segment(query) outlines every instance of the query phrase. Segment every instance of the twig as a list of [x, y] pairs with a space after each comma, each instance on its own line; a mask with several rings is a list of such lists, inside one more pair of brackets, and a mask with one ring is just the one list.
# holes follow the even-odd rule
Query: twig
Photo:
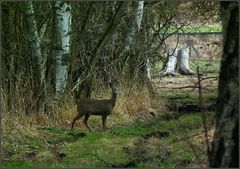
[[211, 76], [213, 77], [209, 77], [201, 78], [201, 81], [209, 79], [218, 79], [218, 76]]
[[31, 104], [30, 110], [32, 110], [32, 109], [35, 105], [41, 96], [45, 89], [45, 85], [37, 97], [32, 105]]
[[191, 148], [192, 149], [195, 156], [198, 161], [200, 166], [202, 167], [200, 168], [203, 168], [203, 164], [202, 166], [201, 161], [196, 153], [196, 151], [194, 145], [188, 140], [184, 140]]
[[157, 87], [159, 88], [163, 88], [174, 89], [178, 89], [191, 88], [196, 88], [196, 86], [188, 86], [176, 87], [172, 87], [174, 88], [168, 87], [163, 86], [161, 87]]
[[[161, 88], [172, 89], [182, 89], [191, 88], [193, 90], [198, 88], [196, 84], [195, 86], [188, 86], [174, 87], [170, 88], [172, 87], [161, 86], [163, 87], [157, 87], [161, 89]], [[212, 86], [208, 85], [201, 88], [207, 90], [212, 90], [207, 88], [208, 87], [218, 87], [216, 86]]]
[[211, 153], [209, 143], [208, 135], [208, 131], [207, 127], [205, 114], [204, 111], [202, 111], [202, 93], [201, 80], [201, 76], [199, 71], [199, 67], [197, 67], [198, 82], [199, 96], [199, 102], [200, 112], [202, 112], [202, 116], [203, 125], [204, 129], [205, 136], [207, 147], [208, 162], [209, 160], [210, 162], [210, 157], [211, 159], [210, 155]]
[[81, 80], [80, 79], [79, 77], [77, 81], [77, 82], [73, 88], [71, 90], [72, 93], [78, 86], [82, 84], [82, 82], [83, 82], [89, 77], [89, 73], [86, 77]]

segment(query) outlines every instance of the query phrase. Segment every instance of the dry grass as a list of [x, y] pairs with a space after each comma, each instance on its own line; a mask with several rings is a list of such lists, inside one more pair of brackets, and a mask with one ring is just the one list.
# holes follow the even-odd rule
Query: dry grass
[[[2, 123], [3, 135], [3, 139], [6, 135], [8, 137], [7, 141], [9, 142], [13, 141], [14, 142], [17, 140], [23, 140], [21, 139], [27, 136], [35, 136], [37, 135], [37, 131], [35, 127], [34, 123], [37, 124], [36, 119], [39, 117], [35, 116], [31, 115], [32, 116], [21, 115], [18, 113], [5, 114], [7, 113], [3, 114]], [[4, 142], [4, 139], [3, 140]]]
[[[72, 97], [66, 96], [63, 100], [61, 104], [54, 109], [55, 113], [51, 115], [47, 115], [42, 113], [27, 115], [24, 112], [23, 106], [19, 105], [17, 107], [16, 112], [8, 112], [4, 111], [3, 118], [3, 129], [4, 133], [9, 134], [14, 134], [23, 135], [27, 133], [30, 134], [34, 134], [34, 129], [38, 126], [54, 126], [66, 129], [70, 129], [71, 124], [72, 120], [77, 114], [76, 106]], [[127, 86], [130, 84], [122, 84], [119, 88], [117, 102], [112, 114], [108, 117], [107, 126], [112, 127], [125, 124], [148, 119], [151, 117], [150, 112], [155, 112], [154, 108], [159, 107], [159, 103], [152, 101], [149, 97], [148, 89], [145, 87], [135, 87], [135, 85]], [[111, 95], [111, 89], [103, 89], [93, 93], [93, 99], [108, 99]], [[89, 120], [90, 124], [93, 129], [101, 128], [101, 117], [91, 116]], [[83, 118], [82, 120], [77, 121], [75, 125], [76, 128], [86, 129], [82, 122]], [[4, 100], [5, 105], [6, 100]]]

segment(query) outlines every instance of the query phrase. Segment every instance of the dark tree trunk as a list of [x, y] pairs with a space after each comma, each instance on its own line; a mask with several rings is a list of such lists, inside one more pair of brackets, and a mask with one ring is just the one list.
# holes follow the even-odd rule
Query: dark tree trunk
[[214, 137], [212, 153], [212, 157], [210, 161], [210, 167], [221, 167], [226, 168], [230, 167], [239, 168], [239, 88], [238, 90], [239, 84], [239, 66], [238, 68], [239, 62], [239, 9], [237, 2], [231, 1], [233, 2], [221, 2], [222, 18], [224, 34], [224, 51], [221, 66], [221, 70], [219, 78], [219, 82], [217, 106], [216, 123], [216, 128]]

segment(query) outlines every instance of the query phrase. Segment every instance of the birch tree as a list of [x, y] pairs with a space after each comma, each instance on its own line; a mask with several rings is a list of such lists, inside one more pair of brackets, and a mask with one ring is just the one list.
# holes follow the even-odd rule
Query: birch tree
[[[34, 88], [34, 96], [36, 100], [36, 109], [39, 109], [40, 107], [39, 106], [44, 104], [39, 103], [42, 101], [44, 93], [45, 75], [45, 62], [46, 58], [43, 57], [40, 44], [40, 39], [37, 28], [37, 24], [36, 20], [34, 16], [34, 10], [33, 5], [31, 1], [27, 2], [25, 2], [24, 6], [24, 10], [27, 30], [26, 32], [28, 40], [30, 51], [33, 59], [32, 60], [33, 68]], [[43, 110], [43, 106], [41, 106], [41, 110], [42, 108]]]
[[56, 32], [59, 36], [59, 47], [57, 48], [55, 61], [56, 67], [55, 77], [56, 82], [55, 87], [55, 98], [58, 99], [64, 91], [66, 87], [66, 83], [68, 76], [68, 61], [70, 50], [70, 41], [71, 21], [71, 7], [69, 3], [67, 2], [60, 1], [56, 1], [54, 5], [56, 18]]
[[[130, 31], [127, 35], [126, 42], [125, 40], [125, 44], [122, 55], [125, 55], [130, 50], [134, 36], [137, 31], [138, 33], [141, 27], [142, 18], [143, 14], [144, 5], [144, 1], [138, 1], [137, 6], [135, 10], [135, 12], [131, 27], [130, 26]], [[126, 65], [126, 64], [128, 61], [130, 56], [129, 55], [128, 53], [125, 57], [123, 65], [123, 72], [125, 71], [124, 69]]]
[[43, 84], [45, 80], [44, 71], [44, 58], [43, 58], [40, 44], [40, 40], [39, 35], [37, 29], [37, 25], [36, 20], [34, 16], [34, 11], [32, 2], [30, 1], [31, 2], [26, 2], [25, 6], [25, 10], [27, 29], [28, 29], [27, 32], [29, 45], [31, 52], [32, 55], [35, 61], [34, 67], [35, 73], [36, 71], [35, 76], [39, 77], [37, 76], [41, 75], [40, 76], [37, 80], [41, 83], [39, 84]]

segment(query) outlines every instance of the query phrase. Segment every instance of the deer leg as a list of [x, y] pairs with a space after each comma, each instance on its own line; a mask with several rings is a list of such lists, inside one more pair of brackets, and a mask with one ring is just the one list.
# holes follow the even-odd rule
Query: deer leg
[[79, 114], [73, 119], [72, 123], [71, 130], [73, 129], [74, 125], [75, 122], [83, 116], [83, 114]]
[[85, 117], [84, 122], [85, 126], [89, 129], [90, 132], [91, 130], [87, 123], [88, 120], [90, 115], [86, 114]]
[[103, 130], [106, 130], [106, 122], [107, 116], [105, 115], [103, 115], [102, 118]]

